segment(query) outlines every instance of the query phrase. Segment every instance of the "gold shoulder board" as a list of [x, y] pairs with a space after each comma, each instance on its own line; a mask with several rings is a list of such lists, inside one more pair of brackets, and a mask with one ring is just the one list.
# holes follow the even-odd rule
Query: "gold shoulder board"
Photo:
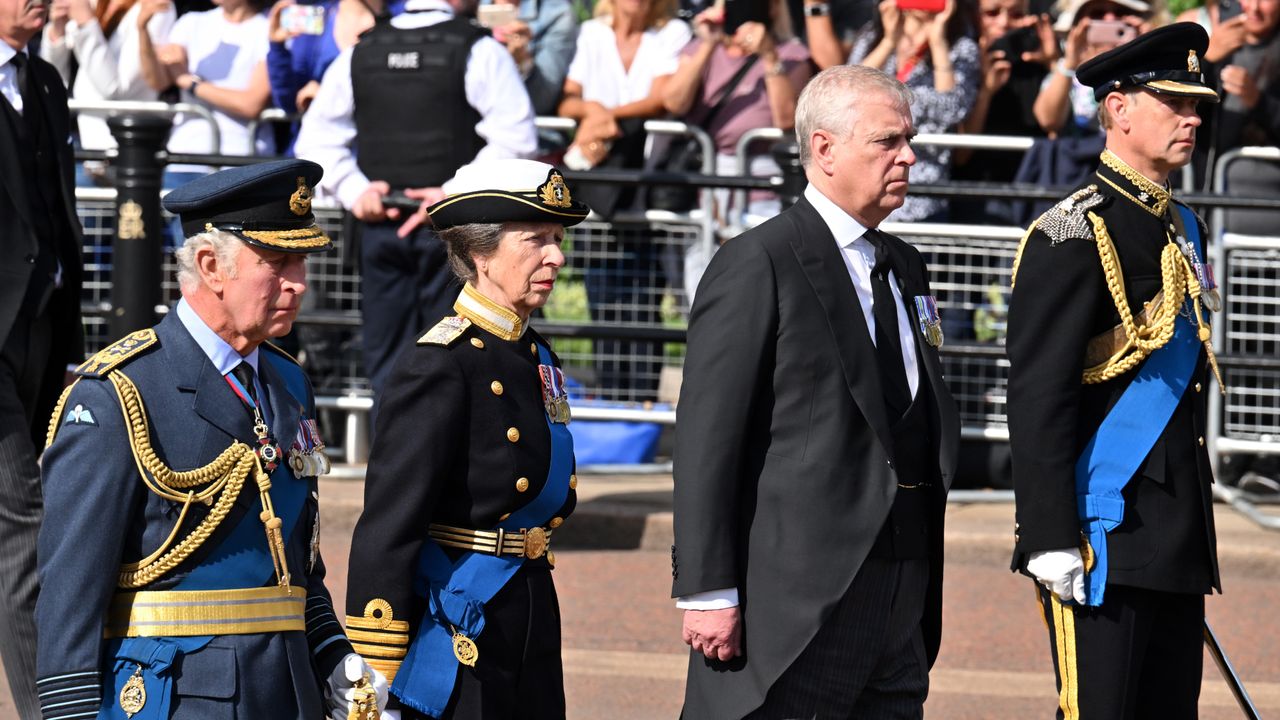
[[417, 345], [433, 345], [448, 346], [458, 339], [472, 324], [469, 319], [459, 316], [447, 316], [417, 340]]
[[1056, 245], [1071, 239], [1094, 240], [1093, 228], [1086, 215], [1087, 211], [1100, 205], [1106, 198], [1098, 192], [1098, 187], [1092, 184], [1077, 191], [1048, 210], [1036, 221], [1035, 226], [1050, 238], [1050, 245]]
[[154, 329], [149, 328], [131, 333], [103, 349], [77, 367], [76, 374], [83, 377], [101, 378], [115, 368], [159, 345], [157, 336]]

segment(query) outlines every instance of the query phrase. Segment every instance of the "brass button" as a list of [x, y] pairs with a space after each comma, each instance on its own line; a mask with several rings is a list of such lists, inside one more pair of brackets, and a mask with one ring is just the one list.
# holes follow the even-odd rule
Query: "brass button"
[[548, 527], [554, 529], [559, 527], [564, 523], [563, 518], [559, 517], [554, 517], [548, 522]]
[[1020, 542], [1020, 535], [1017, 533], [1015, 533], [1015, 543]]
[[1196, 392], [1198, 393], [1202, 391], [1202, 387], [1201, 383], [1197, 382], [1194, 387]]
[[570, 489], [576, 489], [578, 482], [576, 474], [570, 476], [569, 485]]
[[494, 394], [499, 396], [503, 394], [504, 389], [502, 383], [496, 380], [491, 383], [491, 390]]
[[555, 555], [553, 551], [548, 551], [546, 554], [546, 558], [549, 564], [554, 567], [556, 562]]
[[1198, 443], [1201, 447], [1205, 445], [1205, 438], [1202, 436], [1198, 438]]
[[502, 515], [499, 519], [500, 522], [507, 520], [510, 516], [510, 512]]
[[517, 427], [510, 427], [507, 431], [506, 435], [508, 440], [513, 443], [518, 441], [520, 438], [520, 433]]
[[531, 343], [530, 346], [530, 350], [532, 354], [537, 355], [537, 348], [536, 343]]
[[515, 486], [518, 492], [522, 493], [528, 490], [529, 486], [529, 481], [526, 477], [521, 477], [516, 481]]
[[484, 349], [484, 343], [481, 339], [477, 338], [471, 338], [470, 341], [473, 346], [479, 349]]

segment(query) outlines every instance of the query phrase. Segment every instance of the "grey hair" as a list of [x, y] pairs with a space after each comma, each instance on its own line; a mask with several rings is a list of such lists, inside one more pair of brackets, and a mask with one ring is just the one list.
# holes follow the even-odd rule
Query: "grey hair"
[[812, 159], [810, 140], [813, 132], [820, 129], [828, 131], [841, 138], [847, 137], [854, 130], [861, 102], [869, 96], [880, 95], [887, 97], [899, 109], [908, 110], [912, 100], [912, 94], [901, 82], [877, 69], [859, 65], [837, 65], [820, 72], [803, 89], [797, 102], [795, 117], [795, 129], [802, 166], [808, 168]]
[[497, 250], [500, 244], [503, 225], [499, 223], [471, 223], [452, 227], [439, 231], [439, 235], [446, 245], [450, 266], [455, 275], [462, 281], [474, 283], [477, 278], [477, 271], [474, 256], [487, 257], [493, 255]]
[[196, 264], [196, 254], [201, 248], [210, 247], [214, 251], [220, 267], [224, 267], [227, 277], [234, 278], [237, 272], [235, 260], [240, 250], [245, 244], [239, 237], [229, 232], [214, 229], [188, 237], [182, 246], [174, 252], [178, 267], [177, 278], [182, 291], [192, 291], [201, 286], [202, 280]]

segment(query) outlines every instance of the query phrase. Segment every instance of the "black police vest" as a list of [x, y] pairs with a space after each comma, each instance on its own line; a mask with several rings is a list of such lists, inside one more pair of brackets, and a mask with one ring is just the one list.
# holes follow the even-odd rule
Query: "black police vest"
[[353, 88], [357, 162], [362, 172], [372, 180], [384, 180], [394, 188], [435, 187], [452, 177], [458, 168], [472, 161], [485, 143], [474, 129], [482, 117], [466, 100], [465, 75], [471, 46], [488, 32], [467, 20], [455, 18], [424, 28], [398, 29], [383, 21], [362, 36], [352, 54], [351, 76]]

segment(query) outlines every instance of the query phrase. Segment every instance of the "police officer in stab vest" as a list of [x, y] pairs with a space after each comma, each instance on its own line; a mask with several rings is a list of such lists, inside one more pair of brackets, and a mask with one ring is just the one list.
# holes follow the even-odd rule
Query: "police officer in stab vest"
[[352, 538], [347, 604], [347, 627], [356, 649], [391, 680], [392, 706], [409, 718], [563, 718], [565, 714], [558, 603], [550, 572], [555, 560], [547, 545], [576, 505], [576, 478], [563, 373], [547, 342], [527, 325], [532, 311], [546, 303], [565, 259], [560, 247], [567, 228], [585, 219], [589, 208], [574, 199], [559, 172], [545, 163], [516, 159], [475, 163], [458, 172], [456, 192], [431, 208], [432, 219], [448, 245], [451, 265], [465, 285], [453, 309], [400, 355], [389, 382], [370, 457], [364, 508]]
[[[529, 157], [537, 150], [532, 105], [510, 52], [470, 19], [476, 0], [408, 0], [404, 13], [375, 25], [353, 49], [344, 51], [327, 69], [315, 102], [304, 117], [294, 152], [325, 167], [321, 189], [336, 196], [361, 222], [365, 367], [377, 398], [384, 387], [395, 355], [414, 340], [418, 332], [447, 314], [460, 289], [448, 269], [445, 249], [427, 221], [426, 208], [444, 196], [442, 188], [460, 167], [474, 160]], [[420, 212], [409, 214], [383, 205], [383, 198], [393, 190], [422, 201]]]
[[346, 719], [357, 704], [360, 720], [378, 720], [377, 703], [386, 699], [386, 680], [355, 655], [333, 611], [319, 549], [317, 476], [328, 472], [310, 384], [297, 362], [266, 341], [289, 332], [305, 289], [305, 255], [332, 246], [311, 212], [312, 188], [322, 172], [313, 162], [286, 160], [228, 170], [196, 180], [168, 194], [164, 205], [180, 217], [188, 238], [177, 253], [182, 299], [157, 326], [131, 333], [85, 362], [54, 412], [42, 465], [46, 518], [39, 537], [38, 688], [44, 719], [128, 718], [132, 720], [240, 718], [282, 720]]
[[1204, 595], [1220, 588], [1212, 508], [1210, 459], [1205, 445], [1208, 369], [1218, 372], [1209, 342], [1211, 315], [1221, 304], [1206, 258], [1206, 230], [1194, 212], [1171, 196], [1168, 176], [1190, 160], [1200, 119], [1196, 103], [1218, 101], [1199, 69], [1209, 39], [1199, 24], [1179, 23], [1154, 30], [1079, 67], [1078, 79], [1094, 89], [1107, 142], [1096, 174], [1032, 224], [1016, 260], [1009, 320], [1009, 410], [1017, 516], [1014, 567], [1037, 579], [1059, 685], [1059, 719], [1195, 718], [1202, 671]]

